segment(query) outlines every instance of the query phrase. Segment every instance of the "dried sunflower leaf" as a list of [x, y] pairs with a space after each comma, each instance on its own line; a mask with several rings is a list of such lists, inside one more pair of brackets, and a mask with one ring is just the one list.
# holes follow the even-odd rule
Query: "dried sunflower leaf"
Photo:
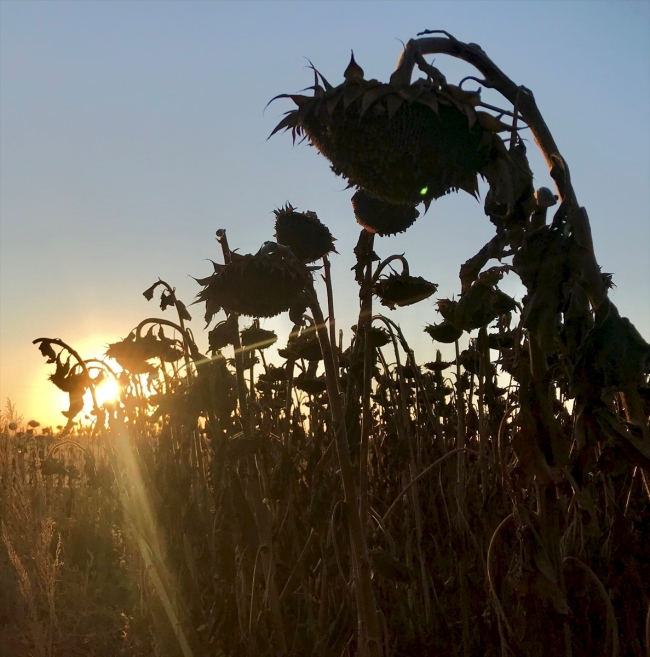
[[47, 362], [48, 364], [56, 362], [57, 357], [56, 353], [52, 347], [51, 342], [47, 340], [44, 340], [39, 343], [39, 350], [43, 356], [47, 358]]
[[168, 306], [174, 305], [173, 294], [166, 292], [162, 292], [160, 300], [160, 307], [161, 311], [165, 311]]
[[179, 315], [184, 321], [191, 321], [192, 318], [183, 302], [179, 300], [176, 300], [176, 308]]
[[603, 409], [598, 409], [595, 413], [596, 420], [601, 428], [614, 442], [620, 448], [630, 461], [647, 472], [650, 472], [650, 446], [641, 438], [636, 437], [629, 427], [622, 423], [608, 411]]
[[143, 292], [143, 296], [149, 301], [153, 298], [155, 290], [158, 286], [162, 284], [162, 281], [158, 281], [155, 283], [149, 288]]

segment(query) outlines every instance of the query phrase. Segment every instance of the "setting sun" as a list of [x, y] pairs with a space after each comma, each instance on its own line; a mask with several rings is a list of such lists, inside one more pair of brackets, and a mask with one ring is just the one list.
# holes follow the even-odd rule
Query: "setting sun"
[[100, 406], [107, 402], [113, 401], [119, 396], [119, 387], [117, 382], [111, 378], [105, 378], [97, 387], [95, 391], [97, 403]]

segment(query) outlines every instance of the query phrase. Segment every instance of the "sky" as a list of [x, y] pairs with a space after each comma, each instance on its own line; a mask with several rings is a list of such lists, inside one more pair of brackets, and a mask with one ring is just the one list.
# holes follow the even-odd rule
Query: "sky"
[[[650, 5], [647, 1], [567, 1], [273, 2], [0, 1], [0, 404], [9, 398], [26, 418], [54, 425], [64, 423], [65, 398], [46, 378], [51, 370], [31, 341], [39, 337], [59, 337], [88, 357], [102, 356], [108, 343], [124, 338], [140, 320], [161, 313], [140, 294], [160, 277], [176, 287], [178, 296], [189, 304], [200, 288], [192, 278], [211, 274], [210, 259], [220, 260], [214, 231], [225, 227], [231, 247], [252, 253], [273, 236], [273, 210], [289, 201], [300, 210], [314, 210], [337, 238], [338, 254], [332, 259], [337, 320], [348, 341], [358, 308], [358, 292], [350, 269], [358, 231], [345, 182], [330, 171], [328, 162], [306, 143], [294, 147], [288, 134], [266, 139], [291, 101], [266, 102], [279, 93], [294, 93], [313, 83], [306, 57], [334, 84], [340, 83], [352, 49], [366, 76], [388, 81], [404, 43], [424, 29], [446, 29], [462, 41], [478, 43], [512, 80], [531, 89], [569, 167], [579, 201], [589, 212], [597, 258], [604, 271], [614, 273], [613, 301], [648, 340], [650, 336]], [[480, 203], [463, 193], [442, 198], [403, 235], [376, 239], [379, 256], [405, 253], [412, 272], [440, 285], [437, 295], [419, 304], [386, 313], [402, 327], [420, 362], [433, 359], [435, 347], [421, 329], [439, 320], [434, 300], [459, 294], [458, 268], [494, 234]], [[472, 72], [466, 64], [441, 56], [434, 62], [453, 83]], [[542, 159], [531, 142], [529, 154], [537, 186], [552, 185]], [[192, 306], [192, 328], [201, 348], [206, 348], [202, 306]], [[279, 332], [282, 347], [291, 324], [285, 315], [262, 323]], [[521, 299], [525, 289], [513, 279], [505, 281], [503, 289]]]

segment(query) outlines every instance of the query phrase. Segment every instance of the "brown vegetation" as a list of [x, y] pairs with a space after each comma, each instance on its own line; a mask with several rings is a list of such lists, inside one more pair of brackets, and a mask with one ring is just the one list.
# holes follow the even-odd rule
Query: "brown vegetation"
[[[444, 35], [409, 41], [388, 85], [367, 79], [354, 59], [335, 88], [316, 73], [312, 96], [289, 96], [297, 105], [277, 127], [308, 138], [359, 191], [354, 207], [363, 229], [355, 249], [361, 311], [349, 346], [336, 331], [328, 255], [333, 249], [331, 233], [312, 212], [277, 210], [277, 240], [246, 256], [230, 250], [224, 229], [217, 232], [224, 259], [200, 285], [207, 323], [223, 310], [227, 318], [209, 331], [210, 357], [201, 353], [187, 324], [192, 317], [169, 285], [160, 280], [144, 293], [150, 301], [160, 291], [161, 310], [176, 309], [178, 320], [148, 318], [107, 352], [124, 370], [117, 374], [103, 361], [85, 359], [60, 339], [35, 340], [55, 370], [51, 380], [70, 395], [67, 426], [56, 436], [23, 427], [10, 406], [3, 416], [0, 455], [2, 547], [0, 554], [0, 642], [16, 655], [370, 656], [443, 655], [592, 657], [598, 655], [641, 657], [650, 649], [650, 385], [650, 347], [608, 299], [609, 278], [597, 266], [586, 211], [577, 204], [566, 165], [528, 90], [511, 82], [478, 47]], [[377, 257], [374, 237], [404, 231], [419, 217], [414, 206], [459, 189], [475, 194], [479, 174], [490, 182], [484, 210], [496, 227], [495, 238], [461, 267], [459, 300], [439, 299], [440, 322], [426, 328], [434, 341], [455, 345], [455, 360], [419, 363], [397, 323], [373, 312], [373, 296], [390, 308], [418, 302], [436, 292], [437, 285], [410, 273], [404, 256]], [[426, 53], [448, 53], [470, 62], [511, 105], [503, 111], [484, 105], [479, 94], [451, 84], [423, 58]], [[519, 129], [529, 126], [550, 167], [559, 196], [544, 187], [535, 191]], [[288, 311], [294, 325], [278, 366], [268, 363], [264, 351], [277, 340], [256, 319]], [[79, 428], [80, 398], [108, 376], [120, 382], [119, 400], [94, 407], [90, 425]], [[518, 275], [528, 290], [521, 305], [498, 289], [504, 275]], [[307, 263], [321, 257], [327, 295], [322, 310]], [[410, 84], [415, 64], [427, 77]], [[248, 328], [240, 325], [242, 314], [254, 318]], [[545, 214], [560, 200], [552, 222]]]

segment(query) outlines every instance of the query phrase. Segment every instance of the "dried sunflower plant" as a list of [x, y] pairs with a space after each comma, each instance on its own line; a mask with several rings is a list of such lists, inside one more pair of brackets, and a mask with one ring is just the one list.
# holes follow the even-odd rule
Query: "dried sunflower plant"
[[[44, 478], [58, 481], [50, 494], [83, 496], [100, 487], [118, 503], [121, 514], [106, 520], [123, 538], [123, 559], [142, 604], [122, 609], [122, 636], [129, 637], [114, 654], [364, 657], [420, 655], [543, 656], [644, 655], [650, 648], [650, 347], [607, 296], [612, 281], [597, 265], [587, 213], [577, 202], [568, 170], [530, 90], [511, 81], [476, 44], [465, 44], [442, 31], [427, 31], [407, 43], [388, 83], [367, 79], [353, 56], [340, 85], [333, 86], [315, 69], [311, 95], [281, 94], [295, 104], [274, 129], [307, 139], [355, 189], [351, 208], [360, 227], [354, 275], [359, 287], [359, 316], [348, 345], [336, 327], [329, 256], [336, 240], [316, 214], [287, 205], [275, 211], [275, 238], [250, 255], [231, 250], [224, 229], [216, 232], [224, 261], [198, 282], [207, 326], [208, 355], [202, 353], [189, 326], [191, 315], [168, 283], [159, 280], [143, 294], [150, 301], [159, 290], [161, 309], [175, 308], [178, 319], [148, 318], [106, 352], [122, 371], [99, 359], [85, 360], [63, 341], [43, 337], [35, 342], [56, 370], [50, 379], [70, 396], [68, 423], [45, 451], [25, 451], [3, 462], [2, 487], [42, 487]], [[444, 361], [441, 351], [421, 366], [397, 322], [374, 310], [375, 299], [391, 310], [432, 297], [438, 286], [411, 272], [405, 256], [378, 257], [379, 238], [405, 231], [420, 217], [418, 207], [457, 190], [477, 196], [479, 175], [490, 185], [483, 208], [496, 230], [493, 239], [461, 266], [459, 298], [437, 300], [440, 319], [425, 328], [434, 343], [455, 345], [452, 360]], [[535, 188], [520, 130], [529, 128], [558, 189]], [[446, 54], [473, 64], [479, 74], [452, 85], [424, 56]], [[50, 586], [47, 645], [70, 645], [70, 631], [55, 613], [62, 594]], [[294, 326], [284, 346], [268, 357], [279, 336], [260, 326], [261, 319], [287, 312]], [[26, 587], [22, 557], [2, 525], [19, 593]], [[498, 287], [505, 275], [518, 275], [528, 291], [520, 304]], [[84, 435], [77, 422], [86, 390], [92, 393], [94, 418]], [[120, 396], [101, 405], [94, 392], [105, 378], [117, 381]], [[60, 533], [53, 562], [65, 582], [69, 547]], [[489, 105], [466, 82], [500, 93], [506, 108]], [[315, 271], [323, 272], [326, 299], [321, 303], [314, 285]], [[76, 445], [65, 463], [53, 454], [63, 442]], [[35, 606], [27, 604], [23, 626], [29, 628]], [[57, 526], [55, 508], [46, 526]], [[415, 68], [424, 76], [412, 83]]]

